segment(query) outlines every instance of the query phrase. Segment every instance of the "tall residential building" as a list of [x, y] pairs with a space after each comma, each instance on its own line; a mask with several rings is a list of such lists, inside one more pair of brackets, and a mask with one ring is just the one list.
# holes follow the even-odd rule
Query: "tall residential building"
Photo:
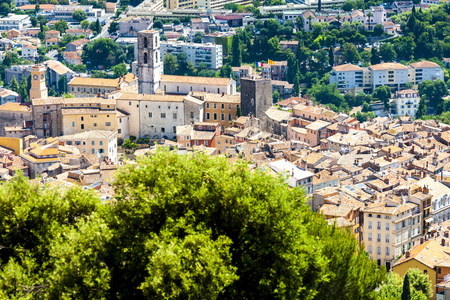
[[397, 199], [390, 199], [367, 208], [364, 211], [364, 242], [366, 249], [372, 259], [376, 261], [378, 266], [385, 265], [388, 270], [391, 268], [397, 257], [412, 247], [419, 244], [422, 233], [421, 227], [422, 213], [417, 204], [408, 202], [400, 205], [397, 200], [401, 203], [403, 200], [397, 197]]
[[245, 6], [246, 5], [252, 4], [252, 0], [195, 0], [167, 0], [167, 9], [172, 10], [178, 8], [192, 9], [198, 7], [202, 7], [208, 9], [222, 9], [226, 3], [234, 3]]
[[337, 83], [337, 88], [341, 91], [345, 92], [349, 91], [364, 92], [372, 91], [378, 87], [385, 85], [394, 90], [402, 90], [406, 88], [406, 83], [410, 82], [414, 84], [417, 84], [425, 80], [444, 80], [444, 74], [442, 68], [438, 65], [432, 62], [426, 61], [414, 63], [407, 66], [397, 63], [383, 63], [370, 66], [366, 68], [350, 64], [339, 65], [333, 67], [330, 73], [330, 84]]
[[414, 117], [417, 111], [420, 99], [420, 96], [417, 90], [403, 90], [395, 93], [394, 97], [391, 101], [393, 108], [390, 112], [395, 116], [401, 116], [408, 115]]
[[137, 44], [138, 48], [138, 87], [139, 93], [148, 94], [154, 94], [160, 86], [162, 70], [162, 65], [160, 55], [160, 40], [159, 31], [149, 30], [137, 32], [138, 40]]
[[221, 69], [223, 62], [223, 56], [222, 47], [223, 46], [209, 43], [205, 44], [201, 43], [171, 42], [172, 41], [161, 41], [161, 59], [164, 59], [165, 55], [170, 53], [176, 56], [180, 53], [185, 53], [188, 61], [192, 62], [195, 67], [199, 67], [201, 63], [205, 63], [207, 68], [214, 69]]
[[9, 15], [2, 18], [0, 18], [0, 30], [2, 31], [6, 31], [12, 29], [16, 29], [20, 30], [24, 29], [25, 26], [31, 22], [30, 20], [30, 16], [28, 15], [21, 15], [9, 14]]

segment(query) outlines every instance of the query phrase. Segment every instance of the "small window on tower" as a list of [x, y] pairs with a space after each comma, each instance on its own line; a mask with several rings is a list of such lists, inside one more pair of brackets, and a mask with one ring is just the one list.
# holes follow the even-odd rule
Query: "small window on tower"
[[147, 47], [148, 42], [147, 37], [144, 37], [144, 48], [148, 48]]
[[144, 64], [147, 64], [148, 62], [148, 57], [147, 53], [144, 53]]

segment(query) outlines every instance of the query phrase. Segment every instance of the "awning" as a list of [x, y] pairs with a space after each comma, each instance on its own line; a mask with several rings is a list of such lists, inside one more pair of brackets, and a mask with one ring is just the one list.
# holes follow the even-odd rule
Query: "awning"
[[428, 223], [433, 221], [433, 217], [430, 217], [424, 220], [426, 221], [424, 222]]

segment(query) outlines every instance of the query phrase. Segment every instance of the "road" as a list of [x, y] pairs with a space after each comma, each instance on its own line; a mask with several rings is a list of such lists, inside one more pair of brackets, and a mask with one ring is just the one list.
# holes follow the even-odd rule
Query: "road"
[[101, 37], [102, 38], [107, 38], [109, 36], [108, 29], [112, 20], [112, 16], [113, 18], [114, 14], [106, 14], [105, 16], [109, 17], [108, 18], [105, 25], [103, 26], [102, 30], [103, 31], [91, 40], [95, 40]]

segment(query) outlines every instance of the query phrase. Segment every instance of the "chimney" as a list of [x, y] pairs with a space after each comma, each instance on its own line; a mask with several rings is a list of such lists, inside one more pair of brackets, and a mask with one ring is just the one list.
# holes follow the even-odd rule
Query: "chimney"
[[410, 256], [410, 251], [406, 251], [405, 256], [407, 258], [411, 257]]

